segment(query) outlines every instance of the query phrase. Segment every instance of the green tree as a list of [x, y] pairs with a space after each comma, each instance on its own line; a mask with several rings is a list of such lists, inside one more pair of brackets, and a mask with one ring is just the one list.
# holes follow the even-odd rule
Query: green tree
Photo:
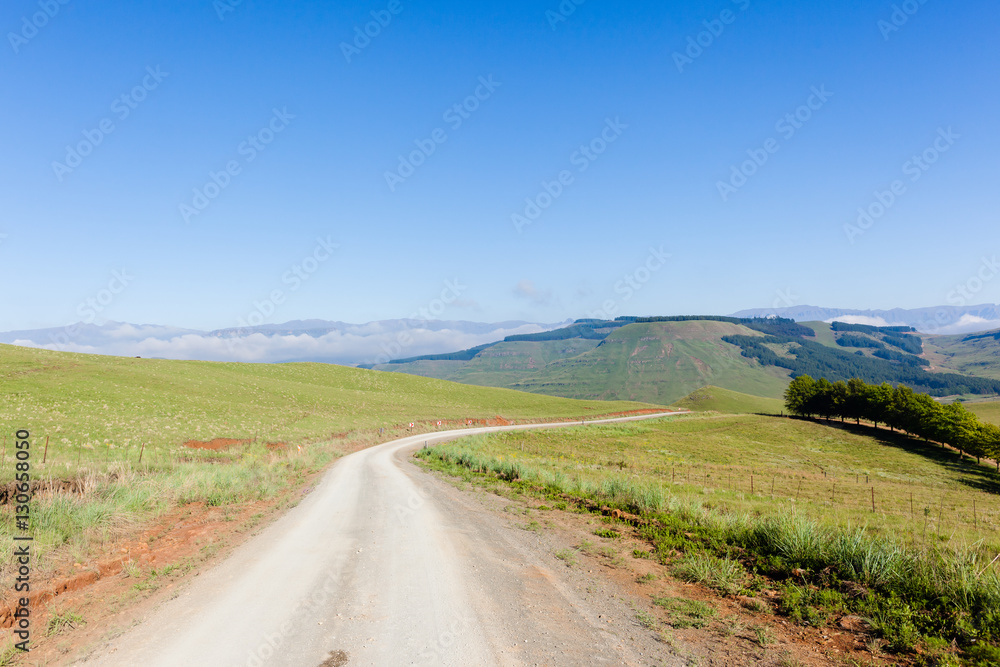
[[812, 412], [808, 412], [815, 390], [815, 382], [811, 376], [803, 375], [792, 380], [785, 392], [785, 400], [786, 408], [793, 414], [804, 416], [811, 416]]
[[869, 386], [868, 393], [868, 399], [866, 403], [865, 417], [877, 427], [880, 422], [884, 423], [888, 421], [889, 415], [892, 408], [894, 392], [894, 388], [889, 383], [884, 383], [876, 386]]
[[862, 379], [855, 377], [848, 381], [847, 386], [848, 394], [845, 401], [844, 414], [848, 419], [853, 419], [859, 424], [861, 419], [865, 414], [867, 403], [869, 399], [869, 386]]
[[843, 421], [846, 415], [848, 409], [848, 405], [850, 397], [847, 383], [841, 380], [834, 383], [831, 388], [831, 396], [832, 412], [835, 417], [839, 417]]

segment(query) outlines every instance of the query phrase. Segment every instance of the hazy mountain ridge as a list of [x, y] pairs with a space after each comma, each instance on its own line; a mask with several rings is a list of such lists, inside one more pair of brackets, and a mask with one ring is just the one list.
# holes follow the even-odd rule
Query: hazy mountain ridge
[[828, 322], [834, 319], [846, 322], [882, 326], [905, 325], [914, 327], [922, 333], [946, 335], [980, 332], [1000, 328], [1000, 305], [990, 304], [965, 306], [939, 306], [911, 309], [896, 308], [883, 310], [870, 310], [842, 308], [832, 308], [806, 305], [777, 308], [759, 308], [743, 310], [733, 314], [734, 317], [748, 317], [777, 316], [792, 319], [799, 322], [812, 321]]

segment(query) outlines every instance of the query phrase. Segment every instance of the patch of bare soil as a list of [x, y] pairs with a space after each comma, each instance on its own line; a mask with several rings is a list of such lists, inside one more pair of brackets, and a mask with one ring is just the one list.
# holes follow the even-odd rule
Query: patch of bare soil
[[253, 441], [249, 439], [216, 438], [210, 441], [189, 440], [184, 443], [184, 446], [193, 449], [202, 449], [214, 451], [223, 450], [238, 445], [245, 445], [249, 444]]

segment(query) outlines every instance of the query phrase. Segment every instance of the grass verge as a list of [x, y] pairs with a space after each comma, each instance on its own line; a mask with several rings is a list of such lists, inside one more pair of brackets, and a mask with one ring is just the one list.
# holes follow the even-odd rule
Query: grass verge
[[[861, 616], [870, 632], [882, 638], [885, 649], [914, 661], [932, 655], [940, 642], [957, 643], [967, 664], [1000, 664], [1000, 576], [993, 560], [997, 546], [983, 538], [967, 543], [941, 539], [918, 541], [911, 532], [893, 531], [894, 525], [871, 526], [844, 521], [835, 505], [780, 502], [741, 491], [710, 491], [668, 479], [669, 467], [657, 463], [656, 455], [665, 450], [676, 456], [678, 442], [664, 437], [664, 433], [708, 432], [707, 422], [726, 430], [727, 446], [760, 457], [772, 456], [759, 417], [743, 418], [704, 420], [699, 429], [680, 421], [579, 428], [562, 433], [507, 434], [465, 439], [417, 453], [426, 466], [478, 483], [511, 487], [519, 493], [535, 494], [551, 507], [562, 503], [605, 515], [619, 530], [627, 523], [651, 545], [651, 556], [672, 568], [678, 577], [710, 586], [723, 594], [755, 596], [765, 591], [777, 592], [780, 613], [801, 624], [823, 627], [847, 615]], [[908, 459], [909, 453], [890, 450], [877, 441], [860, 442], [821, 425], [808, 425], [806, 430], [827, 439], [826, 448], [833, 455]], [[773, 436], [780, 441], [803, 427], [788, 420], [772, 420]], [[700, 457], [713, 463], [727, 453], [713, 450], [711, 439], [700, 439]], [[980, 471], [967, 472], [953, 463], [944, 470], [954, 478], [979, 477]], [[750, 420], [750, 429], [756, 439], [751, 444], [739, 436], [742, 420]], [[824, 450], [802, 443], [811, 459], [823, 459]], [[757, 642], [766, 647], [770, 639], [762, 635]], [[691, 454], [685, 463], [696, 465]], [[882, 461], [887, 467], [901, 462]], [[912, 462], [924, 455], [912, 454]]]

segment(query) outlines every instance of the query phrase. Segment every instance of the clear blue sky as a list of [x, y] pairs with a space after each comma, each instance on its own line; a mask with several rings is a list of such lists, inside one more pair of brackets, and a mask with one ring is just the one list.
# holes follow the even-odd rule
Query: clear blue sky
[[[1000, 7], [993, 1], [910, 0], [905, 23], [889, 1], [810, 2], [775, 0], [629, 3], [587, 0], [562, 17], [559, 1], [413, 2], [330, 2], [197, 2], [11, 0], [2, 7], [0, 139], [1, 329], [57, 326], [80, 320], [81, 303], [117, 292], [96, 318], [200, 328], [233, 327], [276, 289], [282, 294], [268, 321], [314, 318], [361, 321], [409, 316], [440, 298], [447, 279], [460, 282], [440, 319], [556, 321], [590, 314], [610, 299], [619, 314], [727, 313], [746, 307], [809, 303], [845, 307], [914, 307], [940, 304], [1000, 249], [998, 234]], [[533, 223], [517, 230], [511, 218], [565, 170], [573, 180]], [[411, 176], [389, 188], [385, 173], [440, 128], [446, 138]], [[898, 179], [906, 189], [852, 244], [844, 228]], [[232, 161], [239, 171], [203, 211], [185, 221], [180, 208]], [[767, 144], [778, 150], [724, 201], [718, 183]], [[70, 172], [55, 165], [103, 124], [115, 128]], [[318, 236], [339, 245], [299, 286], [290, 270], [316, 251]], [[917, 181], [910, 158], [928, 150], [948, 127], [954, 136]], [[375, 11], [387, 24], [362, 49], [343, 54]], [[970, 302], [1000, 302], [1000, 277], [981, 283]], [[815, 108], [792, 134], [775, 123], [811, 101]], [[616, 140], [592, 161], [575, 152], [603, 134]], [[273, 124], [278, 130], [254, 157], [246, 139]], [[672, 255], [661, 269], [645, 273], [651, 246]], [[676, 56], [708, 29], [700, 38], [705, 46], [679, 70]], [[448, 110], [479, 92], [459, 126]], [[113, 281], [113, 271], [125, 268], [127, 287]], [[640, 290], [618, 283], [628, 273]], [[810, 98], [812, 87], [833, 95]]]

